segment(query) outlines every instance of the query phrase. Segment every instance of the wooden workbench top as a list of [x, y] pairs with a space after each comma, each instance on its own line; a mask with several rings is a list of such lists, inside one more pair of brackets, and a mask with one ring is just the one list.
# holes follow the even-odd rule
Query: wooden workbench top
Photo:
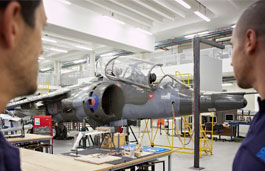
[[170, 151], [168, 151], [156, 154], [149, 156], [144, 157], [130, 161], [128, 161], [128, 162], [115, 165], [102, 169], [97, 170], [99, 171], [103, 171], [106, 170], [115, 169], [128, 166], [129, 165], [133, 165], [143, 161], [143, 160], [147, 160], [159, 158], [165, 156], [171, 155], [174, 151], [172, 150]]
[[40, 140], [47, 139], [51, 139], [54, 137], [46, 135], [29, 134], [25, 134], [25, 137], [9, 138], [7, 140], [8, 142], [13, 143], [18, 142], [29, 141]]
[[103, 164], [98, 165], [80, 161], [74, 160], [74, 158], [72, 157], [60, 155], [55, 155], [24, 149], [20, 148], [21, 163], [21, 167], [23, 171], [36, 171], [34, 170], [43, 171], [68, 171], [79, 170], [100, 171], [109, 170], [111, 169], [129, 166], [129, 165], [133, 165], [146, 160], [155, 159], [161, 157], [170, 155], [173, 151], [168, 151], [141, 158], [115, 165], [105, 163]]
[[96, 165], [92, 164], [74, 160], [74, 158], [71, 158], [66, 156], [58, 155], [54, 155], [46, 153], [43, 153], [35, 151], [20, 148], [21, 163], [21, 167], [23, 171], [37, 171], [35, 170], [42, 171], [63, 171], [86, 170], [90, 171], [105, 170], [105, 168], [108, 168], [114, 166], [110, 164], [106, 164]]

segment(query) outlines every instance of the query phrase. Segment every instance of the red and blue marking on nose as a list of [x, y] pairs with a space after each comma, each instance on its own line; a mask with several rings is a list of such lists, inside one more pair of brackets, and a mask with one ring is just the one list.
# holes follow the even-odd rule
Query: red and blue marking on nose
[[91, 96], [87, 99], [86, 104], [88, 108], [94, 110], [94, 111], [97, 110], [99, 103], [98, 96], [94, 93], [93, 92], [92, 96]]

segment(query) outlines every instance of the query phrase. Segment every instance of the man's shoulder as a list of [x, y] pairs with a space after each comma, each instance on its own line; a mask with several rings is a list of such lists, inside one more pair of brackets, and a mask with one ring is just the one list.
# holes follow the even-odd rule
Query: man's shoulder
[[17, 171], [21, 170], [20, 167], [20, 157], [19, 150], [18, 148], [13, 146], [8, 142], [6, 140], [0, 131], [0, 160], [1, 160], [0, 164], [0, 168], [5, 169], [3, 170]]

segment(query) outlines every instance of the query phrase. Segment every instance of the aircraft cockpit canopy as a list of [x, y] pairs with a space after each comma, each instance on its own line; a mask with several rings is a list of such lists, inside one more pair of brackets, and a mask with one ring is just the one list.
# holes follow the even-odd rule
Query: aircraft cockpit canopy
[[156, 81], [156, 76], [155, 74], [151, 72], [155, 66], [162, 66], [161, 64], [157, 64], [147, 61], [141, 59], [137, 59], [128, 57], [117, 57], [112, 59], [106, 64], [105, 71], [105, 75], [108, 79], [113, 80], [118, 80], [126, 82], [142, 87], [151, 88], [153, 83]]

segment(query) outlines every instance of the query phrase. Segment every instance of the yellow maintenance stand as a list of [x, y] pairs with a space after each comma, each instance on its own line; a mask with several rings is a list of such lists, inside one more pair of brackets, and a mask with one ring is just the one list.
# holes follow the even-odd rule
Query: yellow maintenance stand
[[51, 92], [50, 91], [50, 83], [47, 81], [41, 81], [43, 82], [39, 82], [38, 90], [37, 90], [41, 95], [47, 93]]
[[[150, 146], [154, 146], [170, 148], [175, 152], [179, 153], [194, 154], [194, 150], [192, 147], [188, 147], [191, 142], [194, 143], [194, 137], [193, 139], [194, 132], [192, 128], [193, 124], [192, 122], [189, 122], [188, 118], [193, 117], [193, 115], [185, 116], [181, 117], [184, 126], [183, 131], [183, 135], [181, 131], [182, 130], [179, 130], [176, 124], [174, 107], [172, 104], [172, 121], [171, 126], [172, 128], [171, 133], [172, 137], [169, 137], [167, 129], [165, 128], [165, 124], [160, 124], [161, 129], [157, 126], [155, 130], [154, 131], [153, 125], [153, 121], [152, 119], [148, 120], [145, 120], [145, 126], [143, 132], [141, 136], [141, 125], [139, 120], [139, 134], [140, 140], [139, 142], [141, 143], [143, 139], [145, 134], [147, 133], [148, 135]], [[201, 122], [200, 126], [200, 156], [209, 154], [213, 154], [213, 128], [214, 120], [212, 119], [211, 125], [211, 129], [209, 130], [206, 129], [206, 125]], [[164, 130], [167, 139], [168, 145], [162, 144], [155, 144], [155, 140], [158, 132], [160, 129]], [[176, 77], [180, 77], [183, 82], [185, 82], [184, 77], [187, 77], [187, 82], [189, 86], [191, 74], [181, 74], [177, 71], [175, 74]], [[174, 135], [177, 135], [178, 140], [180, 145], [176, 146], [176, 141]], [[149, 130], [148, 126], [149, 122], [151, 126], [151, 130]], [[211, 113], [211, 117], [214, 117], [214, 113]], [[207, 135], [209, 135], [211, 139], [209, 139]], [[202, 115], [201, 117], [201, 121], [202, 121]], [[183, 137], [180, 136], [182, 135]]]

